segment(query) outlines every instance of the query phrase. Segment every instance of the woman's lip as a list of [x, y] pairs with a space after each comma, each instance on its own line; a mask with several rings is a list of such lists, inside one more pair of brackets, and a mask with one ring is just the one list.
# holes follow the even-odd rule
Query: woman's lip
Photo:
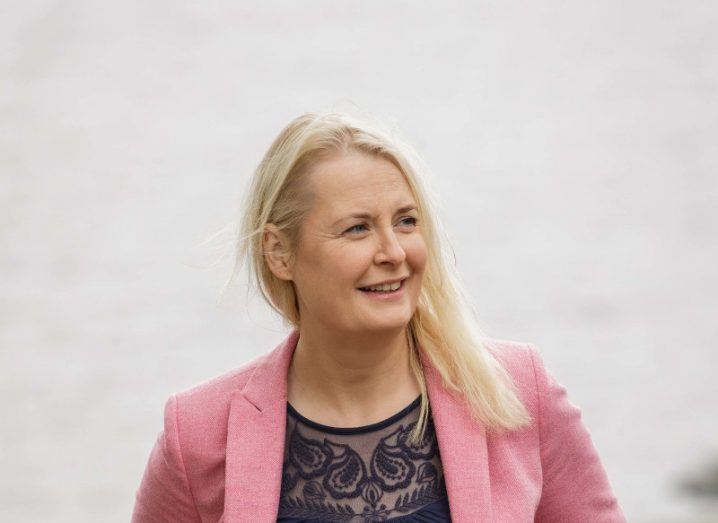
[[[372, 285], [359, 288], [357, 289], [361, 290], [364, 289], [369, 289], [367, 288], [372, 287], [380, 285], [385, 285], [383, 284], [375, 284], [377, 285]], [[399, 288], [403, 287], [404, 282], [409, 278], [407, 277], [400, 280], [399, 279], [400, 286]]]
[[371, 300], [376, 303], [381, 302], [385, 302], [390, 303], [402, 301], [405, 293], [404, 286], [404, 280], [402, 280], [401, 284], [396, 290], [392, 291], [382, 292], [364, 291], [359, 289], [364, 295], [367, 299]]

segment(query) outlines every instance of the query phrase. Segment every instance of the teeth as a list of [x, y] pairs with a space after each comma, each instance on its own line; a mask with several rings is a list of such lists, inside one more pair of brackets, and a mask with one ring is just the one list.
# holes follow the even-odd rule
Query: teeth
[[392, 291], [396, 290], [400, 287], [401, 283], [402, 282], [398, 282], [391, 284], [387, 284], [371, 287], [364, 288], [366, 289], [374, 291]]

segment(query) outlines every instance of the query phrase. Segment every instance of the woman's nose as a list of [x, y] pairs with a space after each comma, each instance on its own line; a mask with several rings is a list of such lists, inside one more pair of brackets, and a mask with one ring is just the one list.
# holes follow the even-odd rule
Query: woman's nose
[[403, 262], [406, 258], [406, 254], [397, 237], [393, 230], [391, 232], [381, 235], [379, 242], [379, 247], [375, 256], [376, 263], [390, 262], [393, 264], [398, 264]]

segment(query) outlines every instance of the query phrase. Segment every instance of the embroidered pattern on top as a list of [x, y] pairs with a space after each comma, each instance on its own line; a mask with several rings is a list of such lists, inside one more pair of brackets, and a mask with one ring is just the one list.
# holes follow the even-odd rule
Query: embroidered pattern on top
[[[357, 452], [348, 445], [335, 442], [325, 437], [323, 441], [310, 438], [300, 433], [299, 422], [295, 424], [289, 437], [288, 459], [284, 464], [281, 489], [280, 514], [284, 517], [315, 519], [328, 519], [344, 522], [354, 521], [361, 522], [385, 521], [393, 513], [408, 513], [446, 497], [443, 475], [430, 460], [439, 454], [432, 420], [430, 415], [422, 440], [415, 444], [411, 443], [409, 436], [417, 422], [399, 426], [386, 436], [381, 438], [372, 453], [368, 466]], [[404, 493], [397, 496], [392, 507], [382, 502], [383, 495], [408, 487], [413, 481], [413, 486]], [[353, 507], [342, 500], [359, 498], [365, 505], [359, 514]], [[290, 496], [289, 493], [301, 479], [306, 480], [299, 495]]]

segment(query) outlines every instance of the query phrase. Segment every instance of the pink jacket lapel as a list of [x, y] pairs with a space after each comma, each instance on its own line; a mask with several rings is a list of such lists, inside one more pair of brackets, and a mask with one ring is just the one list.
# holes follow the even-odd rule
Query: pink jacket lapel
[[[286, 378], [289, 366], [299, 335], [295, 328], [276, 348], [261, 359], [244, 388], [234, 394], [229, 412], [226, 458], [225, 508], [224, 519], [228, 521], [276, 521], [280, 493], [286, 422]], [[439, 375], [422, 353], [427, 387], [445, 478], [452, 518], [456, 522], [491, 521], [491, 512], [486, 437], [483, 426], [472, 421], [466, 408], [461, 401], [443, 388]]]
[[490, 488], [486, 434], [483, 425], [472, 420], [467, 406], [458, 398], [444, 388], [440, 374], [430, 363], [424, 353], [420, 351], [430, 405], [436, 433], [453, 522], [492, 522]]
[[272, 351], [263, 357], [243, 389], [235, 393], [229, 410], [225, 481], [225, 520], [229, 522], [242, 521], [265, 522], [276, 521], [280, 493], [286, 424], [287, 372], [300, 333], [296, 329]]

